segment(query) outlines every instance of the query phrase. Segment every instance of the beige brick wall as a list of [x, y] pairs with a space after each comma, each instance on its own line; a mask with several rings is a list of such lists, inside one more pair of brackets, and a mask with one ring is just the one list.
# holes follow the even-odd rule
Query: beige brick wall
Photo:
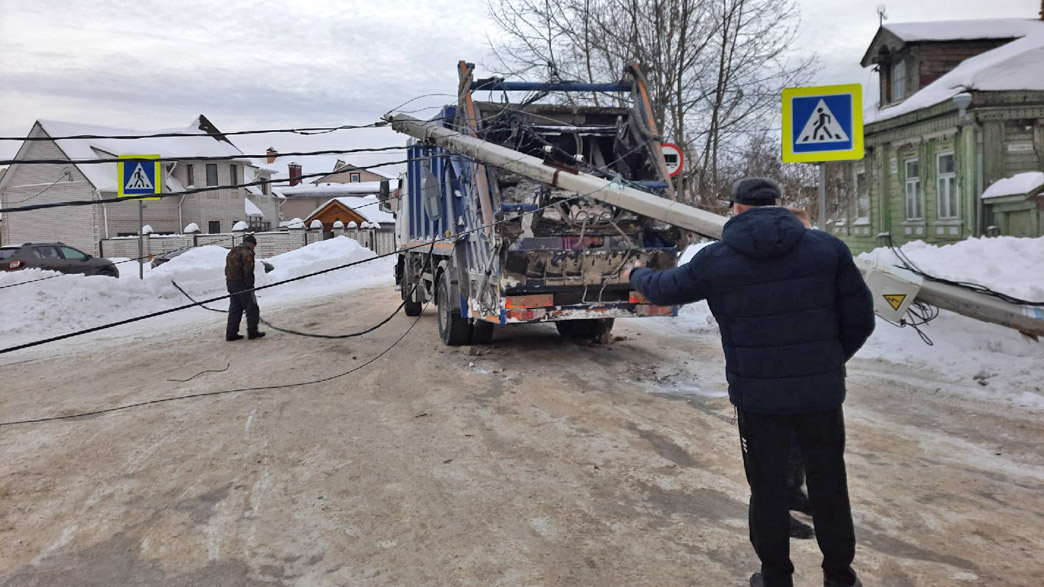
[[[0, 240], [1, 244], [59, 240], [95, 255], [102, 254], [100, 243], [102, 239], [135, 234], [139, 231], [139, 205], [135, 199], [102, 205], [76, 206], [7, 213], [0, 225]], [[219, 221], [221, 231], [229, 232], [236, 222], [247, 220], [244, 205], [245, 189], [225, 189], [181, 197], [177, 196], [143, 202], [144, 224], [150, 225], [155, 233], [179, 234], [190, 223], [196, 223], [204, 233], [209, 231], [209, 221]], [[97, 193], [92, 184], [71, 163], [60, 165], [12, 165], [0, 185], [0, 206], [12, 206], [115, 198], [115, 193]], [[53, 141], [24, 142], [16, 159], [68, 159]], [[262, 212], [272, 228], [277, 229], [280, 221], [277, 197], [261, 195], [248, 197]], [[195, 187], [205, 187], [207, 161], [178, 162], [172, 173], [183, 185], [187, 183], [187, 163], [194, 165]], [[216, 165], [219, 185], [232, 185], [231, 164], [238, 164], [238, 181], [243, 182], [246, 176], [244, 162], [217, 161], [212, 164]], [[37, 125], [32, 132], [33, 136], [44, 136]], [[55, 183], [69, 169], [71, 180], [64, 178]], [[115, 173], [115, 164], [105, 164]], [[135, 240], [133, 257], [138, 255]]]
[[[99, 206], [66, 207], [4, 213], [0, 238], [1, 244], [20, 244], [24, 242], [60, 241], [93, 254], [98, 254], [98, 241], [101, 237], [95, 226], [101, 211]], [[96, 199], [93, 187], [72, 163], [57, 165], [12, 165], [5, 176], [0, 191], [0, 204], [4, 207]], [[24, 142], [17, 157], [23, 159], [68, 159], [52, 141]], [[33, 129], [32, 136], [42, 136], [37, 127]], [[67, 169], [71, 180], [61, 177]]]

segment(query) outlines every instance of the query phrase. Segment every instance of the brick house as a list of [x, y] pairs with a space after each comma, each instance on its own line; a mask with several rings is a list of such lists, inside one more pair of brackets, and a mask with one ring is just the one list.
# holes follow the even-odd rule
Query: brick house
[[311, 184], [301, 184], [289, 187], [275, 187], [276, 194], [285, 199], [281, 209], [286, 221], [298, 218], [303, 220], [310, 217], [322, 207], [334, 199], [343, 197], [358, 198], [369, 196], [375, 201], [380, 191], [380, 181], [368, 181], [366, 182], [326, 184], [315, 185]]
[[[164, 163], [163, 193], [175, 193], [213, 186], [231, 186], [270, 178], [270, 172], [258, 168], [204, 116], [200, 116], [186, 128], [157, 131], [137, 131], [40, 120], [34, 124], [28, 137], [46, 139], [23, 142], [14, 160], [51, 159], [69, 163], [31, 165], [13, 163], [0, 182], [0, 206], [6, 208], [26, 204], [110, 199], [117, 197], [117, 167], [115, 163], [91, 164], [92, 160], [111, 159], [121, 155], [158, 154], [163, 158], [201, 157]], [[258, 231], [278, 224], [278, 200], [268, 185], [259, 187], [227, 188], [145, 202], [143, 217], [155, 234], [176, 234], [194, 222], [203, 232], [216, 233], [229, 231], [237, 221], [245, 221]], [[137, 235], [139, 227], [137, 200], [123, 202], [6, 213], [0, 227], [0, 244], [58, 240], [95, 254], [100, 254], [99, 242], [106, 238]], [[170, 137], [156, 136], [133, 139], [117, 138], [132, 135], [158, 135], [171, 133], [190, 135]], [[93, 135], [115, 138], [75, 139], [61, 138], [75, 135]], [[219, 161], [202, 159], [208, 157], [222, 157]]]
[[[1025, 174], [1044, 170], [1044, 19], [986, 19], [982, 20], [882, 25], [864, 54], [862, 65], [875, 67], [879, 77], [880, 101], [863, 112], [866, 155], [862, 160], [826, 164], [827, 176], [826, 229], [844, 239], [854, 251], [864, 251], [879, 245], [889, 236], [896, 245], [915, 240], [943, 244], [983, 234], [1044, 235], [1041, 192], [1031, 188], [1025, 193], [983, 198], [992, 185]], [[1021, 185], [1026, 182], [1008, 182], [1004, 185]]]
[[345, 183], [355, 183], [378, 182], [388, 178], [385, 176], [365, 169], [361, 169], [338, 159], [335, 165], [332, 173], [319, 178], [311, 183], [318, 184]]

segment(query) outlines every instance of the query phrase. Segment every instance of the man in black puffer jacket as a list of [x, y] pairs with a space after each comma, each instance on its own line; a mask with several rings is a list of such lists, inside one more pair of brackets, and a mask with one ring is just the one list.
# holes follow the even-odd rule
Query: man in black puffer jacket
[[806, 462], [806, 479], [816, 535], [822, 554], [825, 586], [860, 585], [851, 565], [854, 558], [855, 542], [843, 455], [845, 439], [842, 406], [845, 395], [845, 364], [871, 335], [875, 324], [872, 297], [843, 242], [827, 233], [806, 228], [791, 212], [779, 206], [781, 195], [777, 182], [764, 178], [747, 178], [734, 183], [732, 194], [735, 216], [725, 224], [721, 241], [704, 247], [686, 264], [672, 270], [654, 271], [636, 265], [630, 275], [631, 286], [657, 305], [684, 304], [706, 299], [719, 327], [725, 355], [730, 401], [736, 406], [745, 471], [751, 490], [749, 514], [750, 537], [763, 569], [751, 577], [751, 585], [792, 586], [793, 566], [789, 557], [789, 518], [786, 482], [791, 439], [796, 439]]

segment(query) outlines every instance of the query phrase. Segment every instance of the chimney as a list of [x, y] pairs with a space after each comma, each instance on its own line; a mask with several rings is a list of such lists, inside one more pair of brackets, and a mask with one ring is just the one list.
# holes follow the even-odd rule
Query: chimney
[[267, 158], [267, 163], [270, 164], [274, 163], [275, 160], [278, 155], [277, 151], [272, 147], [268, 147], [266, 152]]
[[288, 168], [289, 168], [290, 186], [294, 186], [298, 185], [301, 181], [302, 170], [300, 165], [295, 163], [289, 163]]

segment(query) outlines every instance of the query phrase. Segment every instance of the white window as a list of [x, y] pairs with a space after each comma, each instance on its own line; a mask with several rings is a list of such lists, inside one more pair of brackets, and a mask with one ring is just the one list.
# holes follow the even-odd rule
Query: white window
[[906, 65], [904, 60], [900, 60], [894, 63], [892, 70], [892, 101], [898, 101], [904, 99], [906, 92], [905, 88], [906, 80]]
[[923, 217], [923, 206], [920, 182], [918, 161], [915, 157], [914, 159], [908, 159], [904, 161], [905, 179], [905, 200], [906, 220], [921, 220]]
[[937, 156], [937, 178], [938, 218], [943, 219], [955, 219], [959, 217], [958, 193], [956, 179], [954, 153], [942, 153]]
[[866, 174], [864, 170], [857, 170], [855, 176], [856, 204], [856, 212], [857, 220], [869, 220], [870, 214], [870, 201], [869, 186], [866, 178]]
[[350, 182], [353, 183], [357, 183], [361, 182], [361, 177], [360, 173], [358, 173], [352, 172], [354, 173], [350, 173]]

